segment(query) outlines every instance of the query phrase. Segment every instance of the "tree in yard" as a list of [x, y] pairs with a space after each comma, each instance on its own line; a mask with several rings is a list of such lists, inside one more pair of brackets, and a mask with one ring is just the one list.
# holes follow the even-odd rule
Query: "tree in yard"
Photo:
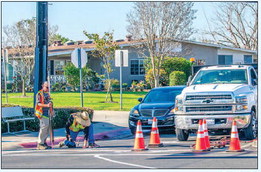
[[[106, 31], [102, 37], [100, 35], [96, 34], [89, 34], [85, 31], [84, 30], [84, 34], [90, 39], [94, 41], [95, 49], [92, 53], [93, 56], [101, 59], [103, 63], [103, 68], [105, 69], [106, 77], [106, 78], [108, 82], [107, 93], [105, 102], [113, 102], [112, 92], [112, 88], [110, 74], [113, 70], [111, 64], [113, 64], [115, 50], [119, 48], [117, 44], [113, 41], [113, 33], [107, 32]], [[110, 101], [108, 101], [108, 99], [110, 96]]]
[[[76, 67], [71, 63], [67, 63], [64, 67], [64, 74], [68, 83], [75, 88], [80, 86], [80, 76], [79, 78], [80, 73], [80, 69]], [[83, 84], [86, 86], [92, 87], [99, 82], [99, 78], [98, 78], [96, 73], [88, 67], [86, 65], [83, 69], [82, 67], [82, 74]]]
[[193, 34], [192, 23], [193, 19], [195, 19], [194, 15], [196, 11], [192, 9], [194, 3], [190, 2], [134, 2], [134, 10], [130, 12], [127, 16], [127, 21], [129, 22], [128, 31], [135, 39], [144, 39], [144, 45], [147, 49], [149, 53], [147, 56], [151, 62], [153, 75], [154, 77], [155, 87], [159, 87], [160, 74], [160, 70], [161, 66], [164, 61], [166, 56], [173, 55], [171, 56], [176, 56], [175, 51], [173, 51], [178, 45], [176, 40], [180, 40], [189, 38]]
[[50, 43], [54, 43], [53, 42], [58, 40], [61, 41], [62, 45], [63, 44], [71, 39], [61, 36], [63, 35], [58, 34], [54, 34], [49, 40]]
[[210, 29], [209, 33], [217, 43], [225, 45], [230, 45], [237, 48], [241, 48], [253, 50], [257, 50], [257, 42], [258, 20], [258, 11], [257, 2], [218, 2], [217, 7], [216, 16], [212, 24], [215, 26]]
[[[22, 81], [22, 96], [26, 96], [26, 83], [27, 83], [34, 68], [34, 49], [36, 41], [36, 19], [35, 18], [31, 19], [22, 20], [18, 22], [11, 26], [7, 26], [9, 25], [3, 27], [3, 36], [2, 40], [4, 41], [4, 44], [2, 48], [6, 48], [9, 47], [9, 62], [13, 67], [16, 73], [16, 74], [20, 76]], [[57, 26], [52, 26], [54, 27], [50, 27], [49, 37], [50, 36], [52, 36], [58, 30]]]

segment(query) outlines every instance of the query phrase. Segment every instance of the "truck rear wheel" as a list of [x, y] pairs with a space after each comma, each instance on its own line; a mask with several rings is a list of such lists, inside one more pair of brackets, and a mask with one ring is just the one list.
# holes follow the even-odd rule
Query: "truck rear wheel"
[[252, 140], [256, 138], [257, 134], [257, 122], [256, 115], [254, 111], [251, 111], [251, 119], [250, 123], [248, 127], [244, 129], [244, 134], [246, 139]]
[[180, 129], [176, 129], [176, 136], [179, 141], [187, 141], [189, 136], [189, 132], [186, 130]]

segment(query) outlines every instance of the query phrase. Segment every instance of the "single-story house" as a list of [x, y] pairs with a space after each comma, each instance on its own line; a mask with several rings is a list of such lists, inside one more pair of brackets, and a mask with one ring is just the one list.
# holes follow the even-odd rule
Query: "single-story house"
[[[214, 44], [192, 41], [188, 40], [186, 41], [172, 40], [177, 42], [176, 47], [172, 50], [180, 57], [184, 57], [189, 60], [193, 56], [196, 60], [196, 65], [217, 65], [244, 64], [257, 63], [257, 51], [236, 48]], [[48, 47], [48, 60], [50, 64], [51, 68], [51, 78], [54, 82], [65, 81], [65, 78], [63, 74], [63, 66], [67, 63], [71, 61], [71, 55], [72, 51], [76, 48], [83, 48], [87, 52], [88, 56], [88, 65], [95, 71], [99, 74], [104, 74], [104, 70], [102, 66], [102, 61], [98, 58], [91, 56], [91, 51], [95, 49], [95, 47], [92, 41], [79, 41], [75, 43], [71, 42], [68, 42], [63, 46], [60, 41], [56, 41], [54, 44]], [[144, 43], [144, 40], [136, 41], [129, 37], [121, 40], [115, 40], [121, 49], [128, 50], [128, 67], [123, 67], [123, 82], [129, 85], [131, 84], [133, 80], [139, 81], [140, 80], [145, 80], [144, 56], [135, 48], [135, 45]], [[119, 67], [115, 67], [114, 61], [113, 64], [113, 71], [111, 74], [111, 78], [118, 79], [119, 81]], [[9, 75], [11, 76], [12, 72], [9, 71]], [[148, 55], [147, 50], [144, 54]]]

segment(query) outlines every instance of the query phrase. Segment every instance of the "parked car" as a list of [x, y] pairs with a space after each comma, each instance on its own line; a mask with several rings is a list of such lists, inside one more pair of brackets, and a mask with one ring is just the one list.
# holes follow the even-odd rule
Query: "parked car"
[[145, 131], [146, 129], [150, 130], [151, 129], [153, 117], [156, 117], [158, 121], [158, 126], [159, 130], [167, 129], [167, 130], [171, 129], [174, 133], [175, 130], [174, 125], [175, 125], [174, 120], [174, 115], [175, 97], [180, 94], [185, 87], [186, 86], [172, 86], [170, 87], [161, 87], [152, 89], [145, 97], [144, 99], [140, 98], [138, 100], [140, 103], [133, 108], [131, 110], [129, 116], [129, 127], [131, 131], [132, 134], [135, 134], [136, 130], [136, 124], [139, 119], [142, 123], [142, 127]]

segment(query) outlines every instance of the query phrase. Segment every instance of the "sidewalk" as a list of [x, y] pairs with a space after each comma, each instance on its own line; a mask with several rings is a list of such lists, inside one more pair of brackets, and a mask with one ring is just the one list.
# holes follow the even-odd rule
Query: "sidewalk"
[[[128, 128], [128, 113], [130, 112], [122, 111], [95, 111], [93, 120], [94, 128], [94, 136], [97, 141], [105, 139], [125, 137], [131, 135], [131, 134]], [[35, 148], [36, 146], [37, 139], [38, 135], [38, 132], [28, 132], [24, 133], [8, 134], [3, 133], [2, 136], [2, 150], [6, 151], [7, 150], [15, 150], [27, 148]], [[55, 129], [54, 131], [55, 141], [55, 145], [59, 143], [61, 141], [65, 139], [65, 131], [64, 127], [59, 129]], [[82, 133], [80, 133], [79, 138], [80, 142], [83, 138]], [[49, 143], [48, 140], [47, 143]]]

